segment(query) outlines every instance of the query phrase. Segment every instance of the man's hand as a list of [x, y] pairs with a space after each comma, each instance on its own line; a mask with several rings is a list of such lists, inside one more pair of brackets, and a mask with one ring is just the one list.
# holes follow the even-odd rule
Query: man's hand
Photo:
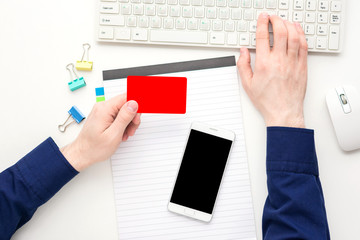
[[75, 141], [61, 149], [60, 150], [72, 166], [78, 171], [80, 171], [94, 163], [106, 160], [115, 152], [121, 142], [127, 140], [129, 136], [133, 136], [140, 123], [140, 114], [137, 114], [138, 104], [134, 101], [126, 102], [126, 95], [124, 94], [113, 98], [108, 101], [95, 104], [82, 129], [79, 135]]
[[[256, 36], [256, 58], [254, 72], [251, 68], [250, 63], [250, 55], [248, 49], [242, 47], [240, 57], [237, 64], [244, 89], [255, 106], [259, 110], [263, 117], [267, 126], [283, 126], [304, 128], [303, 104], [307, 82], [307, 44], [304, 33], [301, 27], [298, 23], [292, 23], [283, 20], [277, 16], [268, 16], [266, 13], [261, 15], [258, 20]], [[272, 50], [269, 44], [269, 31], [268, 33], [269, 19], [273, 25], [274, 41]]]

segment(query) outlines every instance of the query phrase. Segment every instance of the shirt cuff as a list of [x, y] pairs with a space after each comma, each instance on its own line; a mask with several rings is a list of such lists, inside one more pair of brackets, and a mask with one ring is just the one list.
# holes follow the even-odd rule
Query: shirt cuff
[[40, 200], [41, 204], [47, 201], [78, 173], [69, 163], [60, 151], [53, 139], [49, 137], [42, 143], [19, 161], [16, 165], [25, 183], [29, 188]]
[[314, 130], [298, 128], [280, 127], [267, 127], [267, 134], [267, 172], [276, 171], [291, 172], [307, 174], [318, 176], [318, 166], [315, 147], [314, 136]]

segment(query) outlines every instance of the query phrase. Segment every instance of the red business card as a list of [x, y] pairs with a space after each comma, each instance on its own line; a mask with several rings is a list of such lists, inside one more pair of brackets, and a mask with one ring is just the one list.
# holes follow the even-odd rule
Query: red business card
[[138, 113], [156, 113], [179, 114], [185, 114], [186, 112], [187, 79], [188, 78], [182, 77], [169, 77], [147, 76], [127, 76], [127, 100], [136, 100], [139, 106]]

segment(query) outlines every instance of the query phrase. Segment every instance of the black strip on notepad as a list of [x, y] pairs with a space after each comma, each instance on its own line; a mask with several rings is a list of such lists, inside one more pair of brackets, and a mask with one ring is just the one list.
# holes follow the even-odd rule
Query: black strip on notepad
[[139, 67], [129, 68], [110, 70], [103, 71], [103, 80], [109, 80], [126, 78], [129, 76], [143, 76], [163, 74], [170, 73], [183, 72], [187, 71], [200, 70], [232, 66], [236, 66], [235, 56], [229, 56], [227, 57], [215, 58], [209, 59], [190, 61], [173, 63], [154, 65]]

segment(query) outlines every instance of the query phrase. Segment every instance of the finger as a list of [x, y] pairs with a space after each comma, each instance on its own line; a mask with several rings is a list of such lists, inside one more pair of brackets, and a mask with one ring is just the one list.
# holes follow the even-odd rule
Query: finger
[[110, 132], [114, 132], [116, 134], [123, 134], [128, 125], [132, 122], [135, 117], [137, 113], [136, 113], [138, 109], [138, 105], [136, 101], [131, 100], [126, 103], [122, 106], [115, 119], [113, 123], [108, 129]]
[[300, 43], [299, 50], [299, 54], [298, 52], [299, 57], [299, 61], [304, 64], [306, 65], [307, 63], [308, 47], [307, 42], [305, 36], [305, 34], [302, 28], [299, 23], [297, 23], [295, 24], [299, 35], [299, 45]]
[[141, 113], [137, 113], [132, 122], [135, 124], [139, 125], [141, 120]]
[[284, 53], [282, 54], [286, 55], [287, 49], [287, 42], [288, 32], [284, 22], [281, 18], [275, 15], [270, 16], [270, 18], [272, 24], [273, 30], [274, 39], [273, 50], [279, 53]]
[[123, 106], [126, 101], [127, 96], [125, 92], [124, 94], [121, 94], [114, 97], [109, 100], [106, 101], [106, 104], [109, 106], [114, 107], [118, 110], [120, 110], [122, 106]]
[[[134, 120], [129, 124], [126, 130], [127, 135], [132, 136], [133, 136], [140, 125], [140, 118], [138, 121], [134, 121]], [[138, 117], [136, 115], [136, 117], [134, 119]]]
[[250, 85], [253, 76], [253, 72], [250, 65], [251, 59], [249, 51], [247, 48], [241, 48], [240, 51], [240, 55], [237, 65], [242, 83], [243, 86], [246, 91]]
[[257, 24], [256, 37], [256, 52], [258, 56], [258, 54], [261, 56], [270, 52], [270, 44], [269, 39], [270, 41], [269, 32], [269, 16], [267, 13], [263, 13], [259, 16]]
[[300, 46], [299, 39], [299, 34], [297, 30], [296, 29], [295, 24], [285, 21], [285, 24], [287, 28], [288, 34], [288, 48], [287, 52], [289, 57], [297, 59], [299, 50], [299, 44]]

